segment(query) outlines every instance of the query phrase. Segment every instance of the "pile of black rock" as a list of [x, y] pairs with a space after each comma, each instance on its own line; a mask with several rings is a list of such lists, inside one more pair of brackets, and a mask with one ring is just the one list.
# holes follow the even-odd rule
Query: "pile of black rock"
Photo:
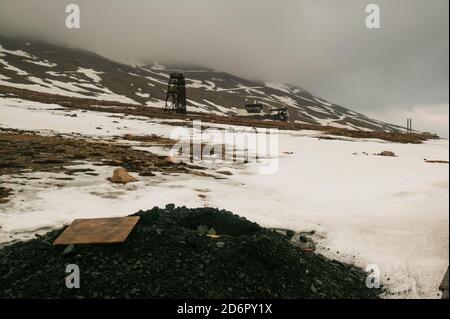
[[[269, 230], [227, 211], [210, 208], [190, 209], [169, 204], [164, 208], [155, 208], [137, 213], [141, 218], [125, 242], [121, 244], [107, 245], [77, 245], [72, 249], [52, 245], [63, 229], [56, 230], [30, 241], [15, 243], [0, 249], [0, 298], [378, 298], [382, 290], [367, 289], [365, 283], [367, 274], [361, 270], [326, 258], [318, 254], [302, 251], [291, 244], [288, 237], [273, 230]], [[66, 267], [70, 264], [78, 265], [80, 272], [80, 287], [68, 289], [66, 285]]]

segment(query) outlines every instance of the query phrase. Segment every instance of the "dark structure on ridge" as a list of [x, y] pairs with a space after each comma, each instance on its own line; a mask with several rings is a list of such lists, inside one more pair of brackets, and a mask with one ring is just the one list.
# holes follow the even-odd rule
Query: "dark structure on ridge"
[[166, 95], [165, 110], [175, 111], [178, 113], [186, 113], [186, 95], [185, 78], [183, 73], [172, 73], [171, 72]]

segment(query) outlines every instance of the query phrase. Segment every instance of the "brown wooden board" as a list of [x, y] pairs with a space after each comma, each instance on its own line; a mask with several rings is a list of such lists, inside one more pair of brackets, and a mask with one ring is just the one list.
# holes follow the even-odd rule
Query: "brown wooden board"
[[124, 242], [140, 218], [139, 216], [129, 216], [131, 217], [107, 218], [79, 219], [74, 220], [54, 242], [53, 245], [87, 244], [111, 244]]

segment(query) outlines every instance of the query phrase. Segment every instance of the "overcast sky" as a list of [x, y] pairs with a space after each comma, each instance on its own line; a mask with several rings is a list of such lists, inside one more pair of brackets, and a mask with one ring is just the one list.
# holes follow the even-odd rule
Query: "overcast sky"
[[[252, 79], [287, 82], [298, 85], [328, 100], [385, 121], [405, 125], [407, 117], [412, 117], [416, 129], [437, 132], [448, 138], [449, 87], [449, 0], [189, 0], [130, 0], [126, 1], [102, 0], [69, 1], [55, 0], [0, 0], [0, 32], [29, 33], [56, 41], [61, 41], [93, 51], [117, 60], [134, 62], [144, 58], [161, 61], [196, 64], [222, 70]], [[79, 4], [81, 11], [81, 29], [71, 30], [65, 28], [65, 6], [70, 3]], [[381, 10], [381, 29], [370, 30], [365, 27], [365, 8], [368, 3], [377, 3]]]

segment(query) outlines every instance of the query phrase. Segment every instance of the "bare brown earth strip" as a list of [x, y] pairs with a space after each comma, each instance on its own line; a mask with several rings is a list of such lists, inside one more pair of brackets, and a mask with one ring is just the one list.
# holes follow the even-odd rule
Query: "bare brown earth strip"
[[2, 204], [8, 202], [8, 200], [7, 198], [12, 194], [12, 190], [4, 187], [0, 187], [0, 204]]
[[441, 160], [425, 160], [426, 163], [442, 164], [449, 164], [449, 161]]
[[[239, 125], [260, 128], [274, 128], [282, 130], [315, 130], [324, 132], [324, 134], [357, 138], [375, 138], [393, 142], [418, 144], [432, 137], [423, 134], [394, 132], [374, 131], [356, 131], [326, 126], [288, 122], [266, 121], [229, 116], [221, 116], [203, 113], [193, 112], [186, 114], [178, 114], [165, 111], [162, 109], [142, 105], [128, 104], [110, 101], [99, 100], [69, 97], [60, 95], [37, 92], [29, 90], [0, 85], [0, 94], [44, 103], [54, 103], [60, 105], [65, 108], [95, 111], [113, 113], [124, 115], [144, 116], [149, 118], [191, 120], [200, 120], [204, 122], [233, 125]], [[179, 123], [167, 122], [166, 124], [179, 125]]]
[[[66, 167], [82, 162], [91, 162], [98, 166], [104, 165], [119, 166], [143, 176], [153, 176], [154, 172], [161, 172], [165, 174], [176, 173], [186, 173], [205, 176], [213, 176], [197, 170], [202, 168], [183, 163], [174, 163], [163, 156], [159, 156], [146, 151], [135, 150], [129, 145], [124, 145], [114, 141], [99, 142], [78, 138], [69, 138], [58, 136], [43, 136], [33, 132], [27, 132], [15, 130], [0, 129], [0, 175], [7, 175], [38, 171], [45, 172], [61, 172], [67, 175], [67, 179], [72, 179], [75, 174], [80, 173], [91, 175], [97, 175], [93, 169], [79, 169]], [[124, 139], [132, 140], [145, 141], [146, 145], [163, 145], [170, 146], [174, 144], [172, 140], [152, 135], [135, 137], [127, 134]], [[11, 189], [0, 187], [0, 203], [7, 203], [7, 197], [11, 195]]]

